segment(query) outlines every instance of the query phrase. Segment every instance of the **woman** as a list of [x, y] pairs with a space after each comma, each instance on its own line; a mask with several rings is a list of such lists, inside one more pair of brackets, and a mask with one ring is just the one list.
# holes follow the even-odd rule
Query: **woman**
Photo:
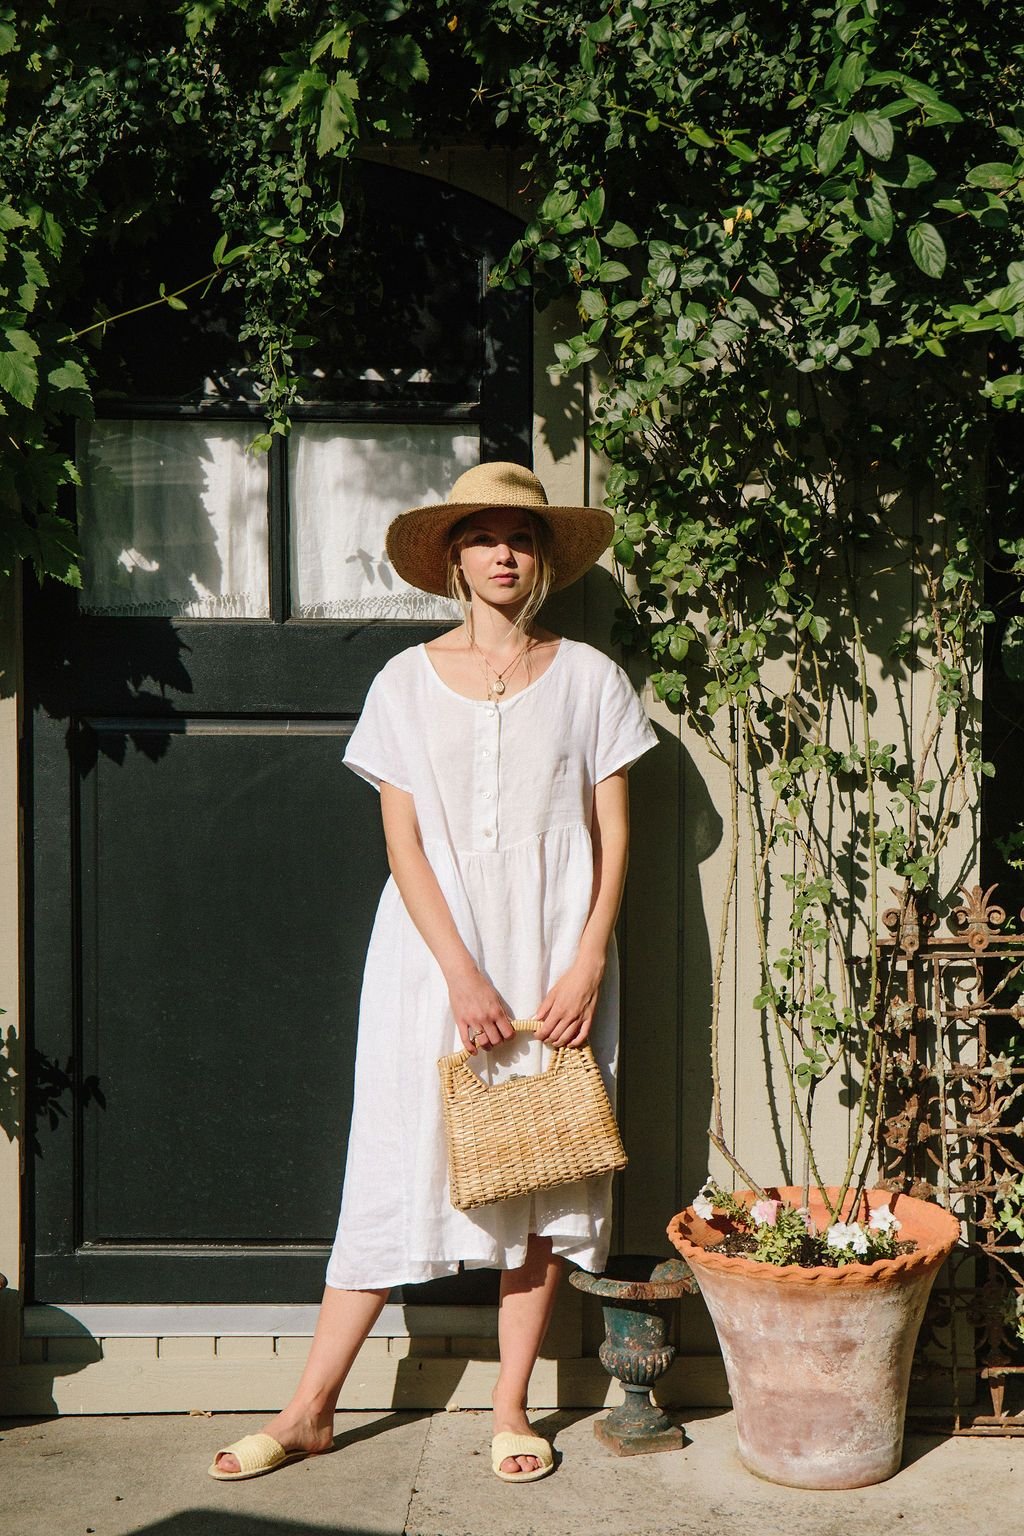
[[[525, 1410], [529, 1378], [545, 1334], [565, 1259], [599, 1272], [609, 1244], [610, 1177], [600, 1177], [461, 1213], [449, 1201], [436, 1058], [464, 1047], [488, 1083], [543, 1068], [545, 1047], [591, 1044], [611, 1087], [617, 1052], [617, 975], [613, 933], [627, 865], [627, 767], [657, 740], [622, 669], [590, 647], [558, 638], [535, 621], [546, 594], [579, 579], [610, 542], [613, 519], [598, 508], [549, 507], [540, 480], [517, 464], [479, 465], [459, 478], [446, 503], [404, 513], [388, 529], [387, 552], [398, 575], [424, 591], [456, 597], [465, 621], [439, 638], [394, 656], [375, 679], [345, 755], [346, 764], [378, 788], [391, 874], [380, 902], [363, 975], [353, 1112], [341, 1214], [312, 1350], [294, 1398], [264, 1431], [218, 1453], [209, 1472], [219, 1478], [254, 1476], [332, 1445], [334, 1409], [345, 1377], [392, 1288], [477, 1266], [502, 1269], [499, 1320], [500, 1373], [494, 1392], [493, 1470], [506, 1481], [532, 1481], [553, 1469], [551, 1444], [531, 1433]], [[537, 1038], [515, 1037], [511, 1019], [538, 1018]]]

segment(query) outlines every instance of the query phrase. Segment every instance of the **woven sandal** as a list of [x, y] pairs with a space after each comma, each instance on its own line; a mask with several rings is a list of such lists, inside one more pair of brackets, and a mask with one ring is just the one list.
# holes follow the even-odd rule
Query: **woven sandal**
[[[311, 1453], [303, 1451], [286, 1452], [281, 1444], [271, 1436], [263, 1433], [246, 1435], [238, 1441], [217, 1451], [207, 1473], [216, 1480], [240, 1480], [257, 1477], [273, 1471], [291, 1461], [302, 1459]], [[238, 1460], [240, 1471], [226, 1471], [218, 1467], [217, 1458], [224, 1454], [231, 1454]]]
[[[538, 1480], [548, 1475], [554, 1468], [554, 1454], [550, 1442], [538, 1436], [503, 1431], [493, 1437], [491, 1445], [492, 1469], [497, 1477], [504, 1481], [512, 1483], [525, 1483]], [[540, 1461], [542, 1465], [534, 1470], [514, 1473], [501, 1470], [501, 1464], [507, 1457], [530, 1456]]]

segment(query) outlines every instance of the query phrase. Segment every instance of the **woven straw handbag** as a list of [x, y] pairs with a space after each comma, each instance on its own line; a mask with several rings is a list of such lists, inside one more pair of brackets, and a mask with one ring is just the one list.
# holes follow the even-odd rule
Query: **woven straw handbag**
[[[543, 1072], [488, 1086], [469, 1067], [470, 1054], [463, 1050], [438, 1060], [449, 1160], [450, 1200], [455, 1209], [465, 1210], [624, 1168], [628, 1162], [599, 1068], [588, 1043], [578, 1047], [553, 1047], [553, 1059]], [[536, 1033], [538, 1020], [514, 1021], [516, 1033]]]

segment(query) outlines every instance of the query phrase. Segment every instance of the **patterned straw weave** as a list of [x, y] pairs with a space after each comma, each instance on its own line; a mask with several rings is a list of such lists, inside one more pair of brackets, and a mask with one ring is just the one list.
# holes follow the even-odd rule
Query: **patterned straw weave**
[[[553, 1059], [544, 1072], [488, 1087], [468, 1066], [469, 1052], [463, 1051], [443, 1057], [438, 1061], [449, 1156], [450, 1199], [454, 1208], [464, 1210], [624, 1168], [627, 1160], [599, 1068], [588, 1043], [578, 1047], [553, 1047]], [[514, 1021], [516, 1033], [536, 1033], [538, 1021]]]

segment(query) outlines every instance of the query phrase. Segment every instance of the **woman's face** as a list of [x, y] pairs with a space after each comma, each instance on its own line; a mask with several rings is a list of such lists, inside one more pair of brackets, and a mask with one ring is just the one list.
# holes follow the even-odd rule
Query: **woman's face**
[[461, 569], [471, 593], [494, 605], [513, 608], [529, 598], [536, 578], [537, 568], [532, 530], [527, 514], [511, 509], [492, 509], [470, 515], [463, 535], [459, 558]]

